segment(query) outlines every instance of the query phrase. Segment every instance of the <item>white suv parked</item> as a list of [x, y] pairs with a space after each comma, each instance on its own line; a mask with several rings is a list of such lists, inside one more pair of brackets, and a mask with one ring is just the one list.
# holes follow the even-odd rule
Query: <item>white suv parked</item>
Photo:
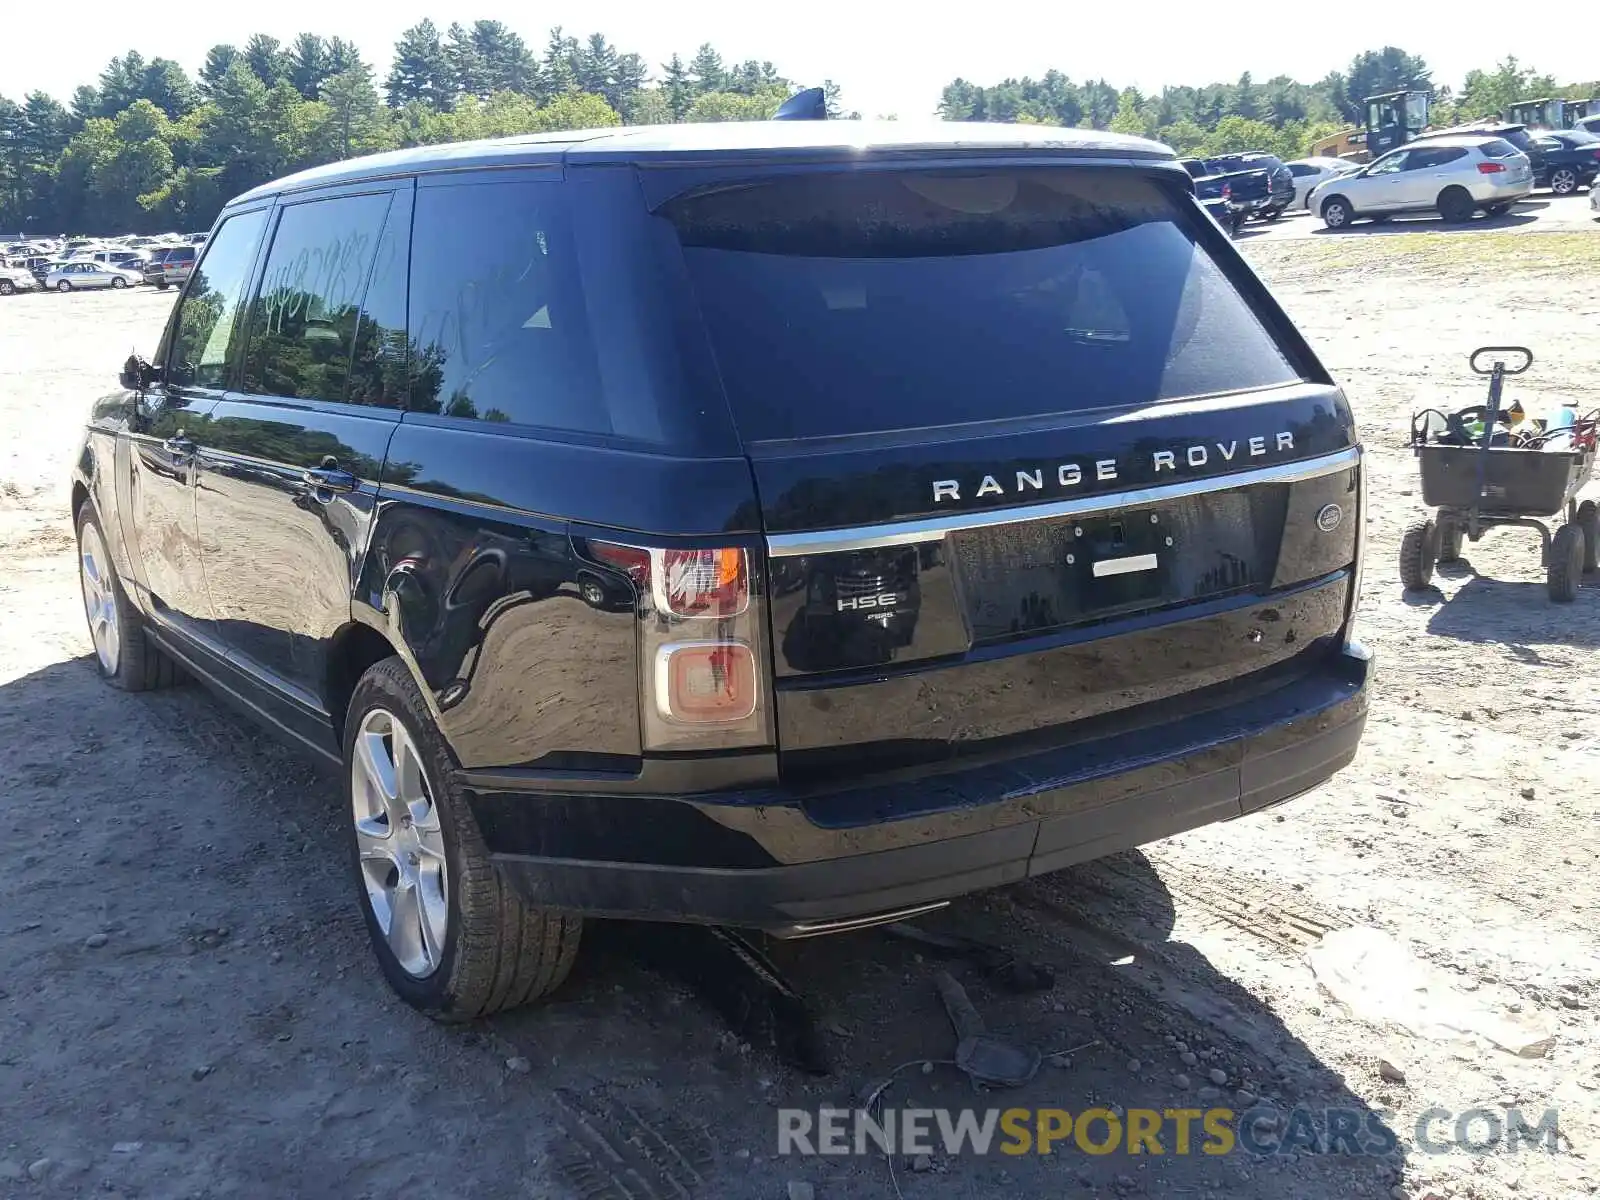
[[1433, 138], [1393, 150], [1355, 174], [1327, 180], [1313, 189], [1307, 207], [1322, 216], [1328, 228], [1339, 229], [1362, 217], [1382, 221], [1395, 214], [1436, 211], [1448, 222], [1465, 222], [1480, 210], [1493, 214], [1503, 213], [1532, 191], [1532, 172], [1529, 158], [1502, 138], [1484, 135], [1459, 135]]

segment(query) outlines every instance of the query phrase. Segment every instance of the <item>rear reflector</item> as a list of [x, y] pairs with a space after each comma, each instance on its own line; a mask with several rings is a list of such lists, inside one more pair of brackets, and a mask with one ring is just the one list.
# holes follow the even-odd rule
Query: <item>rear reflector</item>
[[657, 712], [664, 718], [682, 724], [717, 724], [742, 721], [753, 715], [758, 701], [755, 659], [749, 647], [739, 642], [701, 642], [697, 643], [671, 643], [658, 647], [655, 674]]
[[1478, 172], [1486, 175], [1504, 172], [1506, 169], [1503, 164], [1496, 162], [1481, 162], [1477, 164]]

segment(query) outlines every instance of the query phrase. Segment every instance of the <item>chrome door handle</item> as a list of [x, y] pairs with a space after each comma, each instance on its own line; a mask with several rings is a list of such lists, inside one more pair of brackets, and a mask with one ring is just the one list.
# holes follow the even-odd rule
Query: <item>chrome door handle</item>
[[304, 471], [303, 480], [307, 485], [321, 491], [346, 492], [355, 490], [360, 482], [354, 474], [340, 468], [317, 468]]

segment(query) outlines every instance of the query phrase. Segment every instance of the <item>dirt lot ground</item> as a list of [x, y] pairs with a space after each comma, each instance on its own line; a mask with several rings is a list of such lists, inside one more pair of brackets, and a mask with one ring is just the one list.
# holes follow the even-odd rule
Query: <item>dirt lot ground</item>
[[[460, 1032], [435, 1028], [391, 998], [369, 958], [347, 875], [335, 786], [192, 688], [129, 698], [94, 678], [78, 600], [63, 481], [81, 416], [131, 347], [150, 349], [169, 302], [155, 294], [26, 297], [0, 306], [0, 830], [0, 1195], [706, 1197], [835, 1197], [1214, 1196], [1327, 1200], [1348, 1196], [1564, 1197], [1593, 1194], [1600, 1179], [1600, 1008], [1599, 585], [1559, 609], [1546, 601], [1533, 540], [1510, 530], [1489, 536], [1428, 595], [1402, 596], [1394, 563], [1401, 525], [1420, 509], [1402, 429], [1413, 404], [1476, 396], [1464, 359], [1478, 343], [1523, 342], [1541, 357], [1518, 391], [1529, 405], [1569, 396], [1600, 404], [1600, 230], [1247, 240], [1241, 244], [1350, 392], [1372, 451], [1371, 545], [1361, 631], [1380, 657], [1380, 685], [1360, 759], [1329, 786], [1282, 809], [959, 905], [929, 923], [990, 938], [1059, 968], [1053, 992], [1012, 997], [957, 966], [992, 1029], [1048, 1049], [1079, 1048], [1018, 1092], [979, 1096], [950, 1066], [907, 1071], [888, 1096], [890, 1106], [1210, 1107], [1345, 1108], [1397, 1132], [1393, 1155], [1359, 1158], [1336, 1146], [1275, 1155], [1086, 1155], [953, 1157], [777, 1158], [776, 1107], [845, 1102], [899, 1064], [950, 1056], [950, 1031], [932, 990], [933, 963], [877, 932], [777, 948], [775, 954], [819, 1011], [838, 1070], [825, 1080], [798, 1075], [732, 1038], [696, 995], [596, 940], [556, 1002]], [[1547, 1038], [1522, 1057], [1484, 1042], [1356, 1019], [1316, 982], [1310, 959], [1349, 928], [1378, 930], [1474, 1004]], [[1484, 1141], [1513, 1107], [1532, 1117], [1559, 1109], [1559, 1153], [1447, 1150], [1451, 1118], [1416, 1127], [1426, 1110], [1488, 1110], [1469, 1133]]]

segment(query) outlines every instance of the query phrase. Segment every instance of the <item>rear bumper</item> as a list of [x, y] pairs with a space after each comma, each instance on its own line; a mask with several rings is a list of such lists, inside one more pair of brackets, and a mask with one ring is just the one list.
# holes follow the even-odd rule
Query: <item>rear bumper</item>
[[[533, 791], [474, 792], [472, 802], [493, 858], [529, 902], [592, 914], [757, 927], [783, 936], [818, 932], [1000, 886], [1275, 805], [1321, 784], [1354, 758], [1368, 710], [1369, 655], [1353, 646], [1317, 670], [1236, 704], [1092, 742], [896, 783], [875, 782], [842, 792], [786, 796], [780, 788], [690, 796], [562, 795], [559, 811], [593, 831], [614, 828], [632, 861], [618, 861], [590, 836], [585, 858], [550, 852], [561, 844], [546, 822], [517, 819], [517, 811], [540, 800]], [[674, 810], [702, 821], [717, 836], [688, 837]], [[892, 820], [871, 821], [861, 814], [904, 812], [919, 810]], [[651, 862], [637, 848], [653, 844], [664, 852]]]

